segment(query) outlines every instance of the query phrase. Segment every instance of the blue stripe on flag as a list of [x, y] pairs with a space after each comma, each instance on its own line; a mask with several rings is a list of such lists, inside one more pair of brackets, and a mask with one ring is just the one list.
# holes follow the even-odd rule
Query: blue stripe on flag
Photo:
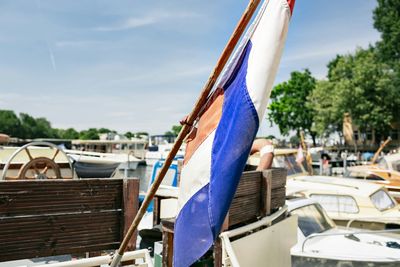
[[248, 59], [252, 45], [250, 40], [239, 63], [240, 69], [233, 74], [233, 79], [227, 82], [225, 89], [225, 98], [221, 120], [216, 131], [213, 146], [212, 154], [209, 203], [210, 201], [210, 219], [214, 240], [219, 233], [224, 220], [233, 198], [242, 173], [249, 155], [251, 147], [259, 126], [259, 119], [253, 103], [249, 95], [246, 83], [246, 79]]
[[214, 137], [211, 159], [211, 175], [210, 182], [200, 190], [184, 205], [176, 219], [174, 242], [174, 267], [189, 266], [206, 253], [217, 237], [235, 193], [241, 175], [244, 169], [251, 147], [259, 126], [259, 121], [257, 113], [247, 90], [246, 79], [248, 59], [252, 46], [250, 40], [232, 74], [224, 87], [224, 100], [221, 118]]

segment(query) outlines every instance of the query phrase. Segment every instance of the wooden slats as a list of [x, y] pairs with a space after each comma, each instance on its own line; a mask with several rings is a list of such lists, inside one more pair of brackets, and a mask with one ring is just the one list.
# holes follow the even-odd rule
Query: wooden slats
[[235, 225], [239, 223], [248, 221], [252, 220], [256, 218], [260, 215], [261, 205], [261, 172], [252, 171], [250, 172], [244, 172], [241, 178], [233, 200], [229, 210], [228, 221], [229, 226]]
[[284, 205], [285, 201], [285, 191], [287, 170], [279, 168], [274, 168], [272, 169], [261, 172], [257, 171], [248, 171], [243, 173], [233, 200], [229, 210], [227, 221], [227, 225], [229, 228], [233, 228], [237, 225], [255, 220], [260, 217], [268, 215], [273, 211]]
[[132, 220], [137, 211], [139, 182], [137, 179], [122, 180], [118, 179], [88, 179], [84, 180], [50, 180], [10, 181], [0, 182], [0, 261], [76, 253], [113, 249], [117, 248], [123, 237], [124, 229]]

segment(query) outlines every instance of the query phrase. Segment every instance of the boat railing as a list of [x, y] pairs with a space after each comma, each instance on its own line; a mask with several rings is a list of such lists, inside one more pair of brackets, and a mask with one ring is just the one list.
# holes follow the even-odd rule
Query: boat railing
[[230, 241], [230, 238], [233, 237], [243, 235], [247, 233], [252, 232], [262, 227], [267, 227], [271, 226], [274, 221], [286, 213], [289, 207], [285, 206], [279, 210], [269, 216], [265, 217], [260, 220], [242, 227], [227, 231], [220, 233], [220, 237], [224, 247], [223, 254], [222, 258], [229, 258], [230, 263], [233, 267], [240, 266], [235, 254], [234, 250]]
[[348, 223], [346, 225], [346, 230], [349, 230], [350, 227], [353, 222], [358, 221], [385, 221], [383, 220], [393, 221], [394, 218], [392, 217], [385, 217], [377, 216], [375, 217], [362, 217], [354, 218], [348, 221]]
[[308, 236], [304, 239], [302, 245], [302, 250], [300, 251], [304, 252], [305, 247], [306, 243], [310, 240], [318, 237], [337, 236], [348, 236], [364, 234], [374, 234], [393, 233], [400, 233], [400, 229], [387, 229], [385, 230], [371, 230], [357, 231], [353, 231], [337, 233], [315, 233]]
[[[50, 264], [40, 265], [36, 267], [93, 267], [103, 265], [109, 265], [112, 259], [112, 255], [106, 255], [102, 256], [82, 259], [71, 261], [62, 262]], [[153, 267], [153, 263], [148, 250], [146, 248], [141, 250], [125, 252], [123, 256], [121, 261], [123, 262], [137, 260], [142, 263], [135, 264], [130, 266]]]

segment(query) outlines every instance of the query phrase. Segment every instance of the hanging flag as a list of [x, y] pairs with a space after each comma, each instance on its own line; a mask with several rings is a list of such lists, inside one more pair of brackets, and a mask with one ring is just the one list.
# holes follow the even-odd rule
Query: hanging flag
[[263, 3], [255, 19], [228, 65], [200, 118], [192, 135], [187, 142], [186, 153], [181, 174], [180, 191], [178, 199], [178, 214], [175, 222], [174, 249], [174, 266], [189, 266], [207, 252], [218, 235], [232, 200], [244, 168], [254, 139], [265, 112], [282, 53], [290, 19], [295, 0], [270, 0]]

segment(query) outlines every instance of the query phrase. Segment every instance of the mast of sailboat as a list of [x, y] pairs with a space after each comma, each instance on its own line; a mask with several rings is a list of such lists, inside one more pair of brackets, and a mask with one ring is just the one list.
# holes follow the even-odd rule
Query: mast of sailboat
[[374, 155], [371, 161], [371, 164], [374, 164], [377, 160], [384, 147], [392, 140], [390, 136], [385, 140], [385, 142], [381, 144], [381, 145]]
[[223, 51], [214, 69], [210, 75], [193, 109], [182, 128], [175, 142], [173, 147], [168, 155], [162, 168], [147, 194], [136, 216], [133, 221], [116, 254], [114, 254], [110, 267], [117, 267], [121, 260], [130, 240], [138, 225], [145, 213], [148, 206], [152, 200], [162, 181], [167, 171], [185, 138], [190, 131], [195, 121], [198, 117], [204, 105], [206, 104], [208, 97], [216, 82], [233, 52], [241, 37], [257, 8], [261, 0], [250, 0], [247, 7], [239, 21], [235, 29]]

